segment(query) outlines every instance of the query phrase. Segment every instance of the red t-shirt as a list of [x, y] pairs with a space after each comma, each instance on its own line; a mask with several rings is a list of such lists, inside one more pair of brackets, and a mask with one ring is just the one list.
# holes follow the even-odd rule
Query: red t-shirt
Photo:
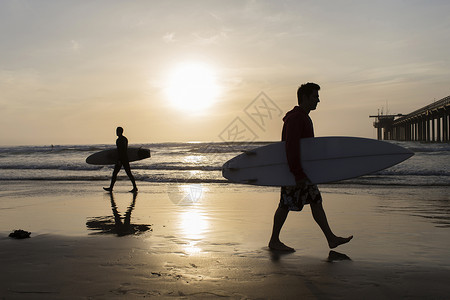
[[283, 119], [284, 123], [282, 133], [282, 141], [286, 141], [286, 152], [288, 163], [290, 170], [294, 175], [297, 181], [307, 177], [302, 168], [300, 157], [300, 139], [305, 138], [314, 137], [314, 130], [312, 121], [308, 114], [296, 105], [292, 110], [288, 112]]

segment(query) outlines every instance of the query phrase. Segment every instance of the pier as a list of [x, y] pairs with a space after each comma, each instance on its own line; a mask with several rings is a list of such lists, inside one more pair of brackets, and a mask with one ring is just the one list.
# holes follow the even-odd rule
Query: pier
[[444, 98], [408, 114], [385, 115], [381, 114], [369, 116], [371, 118], [375, 118], [373, 125], [377, 130], [377, 136], [378, 140], [420, 141], [427, 142], [450, 142], [450, 134], [450, 95]]

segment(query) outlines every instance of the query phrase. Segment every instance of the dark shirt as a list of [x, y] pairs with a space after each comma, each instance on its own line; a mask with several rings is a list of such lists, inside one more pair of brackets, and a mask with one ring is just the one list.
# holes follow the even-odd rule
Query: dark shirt
[[282, 141], [286, 141], [286, 153], [289, 167], [291, 172], [294, 174], [296, 181], [307, 178], [306, 174], [303, 171], [300, 158], [300, 139], [305, 138], [314, 137], [313, 123], [308, 114], [296, 105], [292, 110], [287, 113], [283, 119], [284, 123], [282, 133]]
[[128, 162], [128, 153], [127, 155], [128, 142], [127, 138], [124, 136], [119, 136], [117, 140], [116, 141], [116, 145], [117, 147], [119, 160], [123, 162]]

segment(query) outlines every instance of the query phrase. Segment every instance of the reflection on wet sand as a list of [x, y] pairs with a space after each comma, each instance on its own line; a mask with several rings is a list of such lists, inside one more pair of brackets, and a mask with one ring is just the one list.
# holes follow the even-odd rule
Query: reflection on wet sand
[[447, 190], [433, 190], [433, 193], [427, 191], [427, 188], [423, 188], [419, 191], [414, 190], [410, 191], [411, 194], [407, 197], [387, 198], [389, 200], [381, 201], [378, 207], [381, 212], [390, 214], [395, 213], [422, 218], [434, 224], [434, 226], [441, 228], [450, 228], [450, 199]]
[[208, 219], [200, 205], [200, 201], [203, 195], [203, 188], [201, 184], [191, 184], [187, 185], [181, 185], [174, 189], [172, 191], [171, 199], [180, 199], [182, 200], [173, 202], [179, 207], [178, 215], [179, 221], [179, 231], [186, 243], [183, 248], [184, 252], [189, 255], [201, 253], [202, 249], [198, 245], [205, 239], [205, 235], [210, 226]]
[[[175, 204], [181, 206], [185, 205], [189, 206], [196, 203], [200, 201], [203, 195], [204, 187], [200, 184], [191, 184], [185, 184], [167, 185], [167, 193], [171, 201]], [[195, 170], [191, 172], [196, 172]]]
[[185, 207], [186, 211], [182, 212], [180, 215], [180, 231], [183, 237], [188, 240], [188, 244], [184, 247], [184, 251], [188, 254], [194, 254], [199, 253], [203, 250], [199, 246], [200, 242], [205, 239], [205, 234], [209, 227], [209, 223], [207, 219], [200, 209], [194, 206], [189, 207]]
[[331, 250], [327, 259], [327, 263], [328, 262], [332, 263], [333, 262], [349, 260], [351, 261], [351, 258], [345, 254], [332, 250]]
[[281, 251], [273, 250], [267, 247], [267, 249], [269, 252], [271, 261], [274, 262], [278, 262], [284, 256], [292, 254], [293, 252]]
[[112, 191], [109, 195], [110, 195], [111, 205], [113, 216], [103, 216], [90, 218], [86, 223], [87, 228], [91, 230], [95, 230], [96, 232], [90, 234], [114, 234], [118, 236], [123, 236], [135, 234], [140, 234], [147, 231], [152, 230], [150, 225], [142, 224], [131, 224], [131, 214], [135, 206], [137, 197], [137, 193], [133, 193], [132, 201], [127, 210], [123, 218], [122, 217], [117, 208]]
[[[328, 256], [325, 260], [327, 262], [332, 263], [340, 261], [351, 261], [352, 259], [348, 256], [346, 254], [342, 253], [332, 250], [330, 250]], [[284, 256], [286, 256], [294, 253], [295, 252], [280, 251], [268, 249], [270, 253], [270, 257], [273, 262], [277, 262]]]

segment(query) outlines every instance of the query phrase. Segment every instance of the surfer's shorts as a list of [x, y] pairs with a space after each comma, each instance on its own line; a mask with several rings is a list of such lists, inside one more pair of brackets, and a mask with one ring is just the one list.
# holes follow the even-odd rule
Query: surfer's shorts
[[307, 181], [304, 185], [300, 186], [285, 186], [281, 187], [281, 193], [279, 207], [286, 209], [290, 211], [301, 211], [305, 204], [318, 203], [316, 204], [322, 203], [322, 198], [319, 190], [317, 185], [310, 183], [312, 182]]

